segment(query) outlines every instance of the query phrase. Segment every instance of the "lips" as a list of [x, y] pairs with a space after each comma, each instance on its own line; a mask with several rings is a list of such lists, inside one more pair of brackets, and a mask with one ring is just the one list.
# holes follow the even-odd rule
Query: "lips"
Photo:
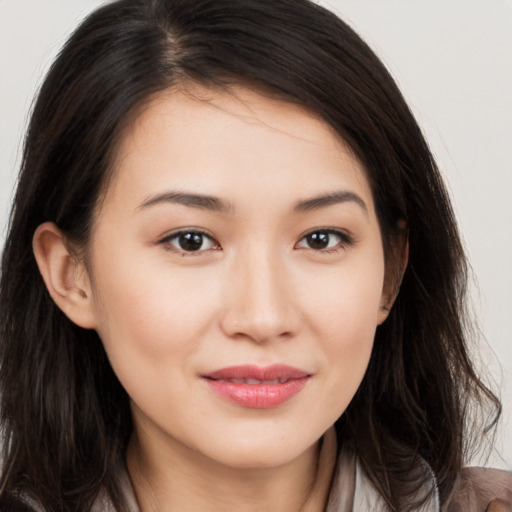
[[223, 398], [242, 407], [264, 409], [277, 407], [291, 399], [303, 389], [311, 375], [302, 370], [285, 365], [275, 365], [263, 368], [251, 365], [244, 365], [220, 369], [202, 376], [211, 390]]

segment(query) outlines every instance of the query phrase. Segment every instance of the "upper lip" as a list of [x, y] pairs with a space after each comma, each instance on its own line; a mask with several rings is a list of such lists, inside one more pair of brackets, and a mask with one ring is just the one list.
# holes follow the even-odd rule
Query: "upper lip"
[[213, 371], [202, 375], [203, 377], [216, 380], [243, 380], [250, 379], [260, 381], [272, 381], [277, 379], [281, 381], [309, 377], [309, 373], [303, 370], [283, 364], [275, 364], [267, 367], [260, 367], [253, 365], [246, 365], [232, 366]]

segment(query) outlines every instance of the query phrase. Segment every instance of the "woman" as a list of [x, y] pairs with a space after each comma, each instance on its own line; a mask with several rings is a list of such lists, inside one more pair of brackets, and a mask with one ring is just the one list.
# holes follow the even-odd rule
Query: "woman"
[[463, 470], [465, 455], [498, 418], [499, 402], [476, 375], [467, 351], [464, 301], [466, 269], [462, 247], [444, 186], [418, 126], [385, 68], [356, 34], [334, 15], [308, 1], [120, 0], [95, 11], [72, 36], [51, 69], [34, 108], [2, 264], [1, 303], [1, 410], [4, 439], [1, 484], [2, 510], [19, 510], [22, 505], [38, 510], [276, 510], [283, 511], [436, 510], [506, 510], [512, 478], [506, 472]]

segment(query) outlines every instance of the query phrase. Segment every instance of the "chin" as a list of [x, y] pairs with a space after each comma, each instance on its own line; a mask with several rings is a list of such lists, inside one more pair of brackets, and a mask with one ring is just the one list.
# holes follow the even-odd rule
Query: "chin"
[[250, 437], [245, 436], [231, 437], [229, 442], [219, 443], [215, 455], [211, 449], [215, 447], [210, 444], [209, 457], [226, 466], [238, 469], [270, 469], [284, 466], [303, 456], [316, 445], [318, 438], [311, 439], [308, 435], [306, 439], [295, 438], [289, 435], [283, 436], [264, 437], [255, 435]]

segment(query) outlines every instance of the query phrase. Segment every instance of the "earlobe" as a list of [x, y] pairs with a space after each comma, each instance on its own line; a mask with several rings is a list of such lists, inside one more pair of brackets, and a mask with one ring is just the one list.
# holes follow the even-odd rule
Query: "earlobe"
[[384, 323], [388, 316], [390, 311], [389, 307], [383, 303], [381, 303], [378, 314], [377, 325], [380, 325]]
[[381, 325], [387, 318], [398, 295], [404, 274], [408, 264], [409, 254], [409, 246], [407, 230], [404, 223], [399, 223], [399, 233], [395, 236], [392, 244], [391, 253], [386, 264], [384, 285], [378, 316], [378, 325]]
[[56, 304], [70, 320], [81, 327], [89, 329], [95, 328], [95, 320], [91, 289], [88, 276], [83, 264], [70, 252], [64, 236], [54, 223], [48, 222], [42, 224], [36, 229], [33, 239], [33, 250], [38, 267], [50, 295]]

